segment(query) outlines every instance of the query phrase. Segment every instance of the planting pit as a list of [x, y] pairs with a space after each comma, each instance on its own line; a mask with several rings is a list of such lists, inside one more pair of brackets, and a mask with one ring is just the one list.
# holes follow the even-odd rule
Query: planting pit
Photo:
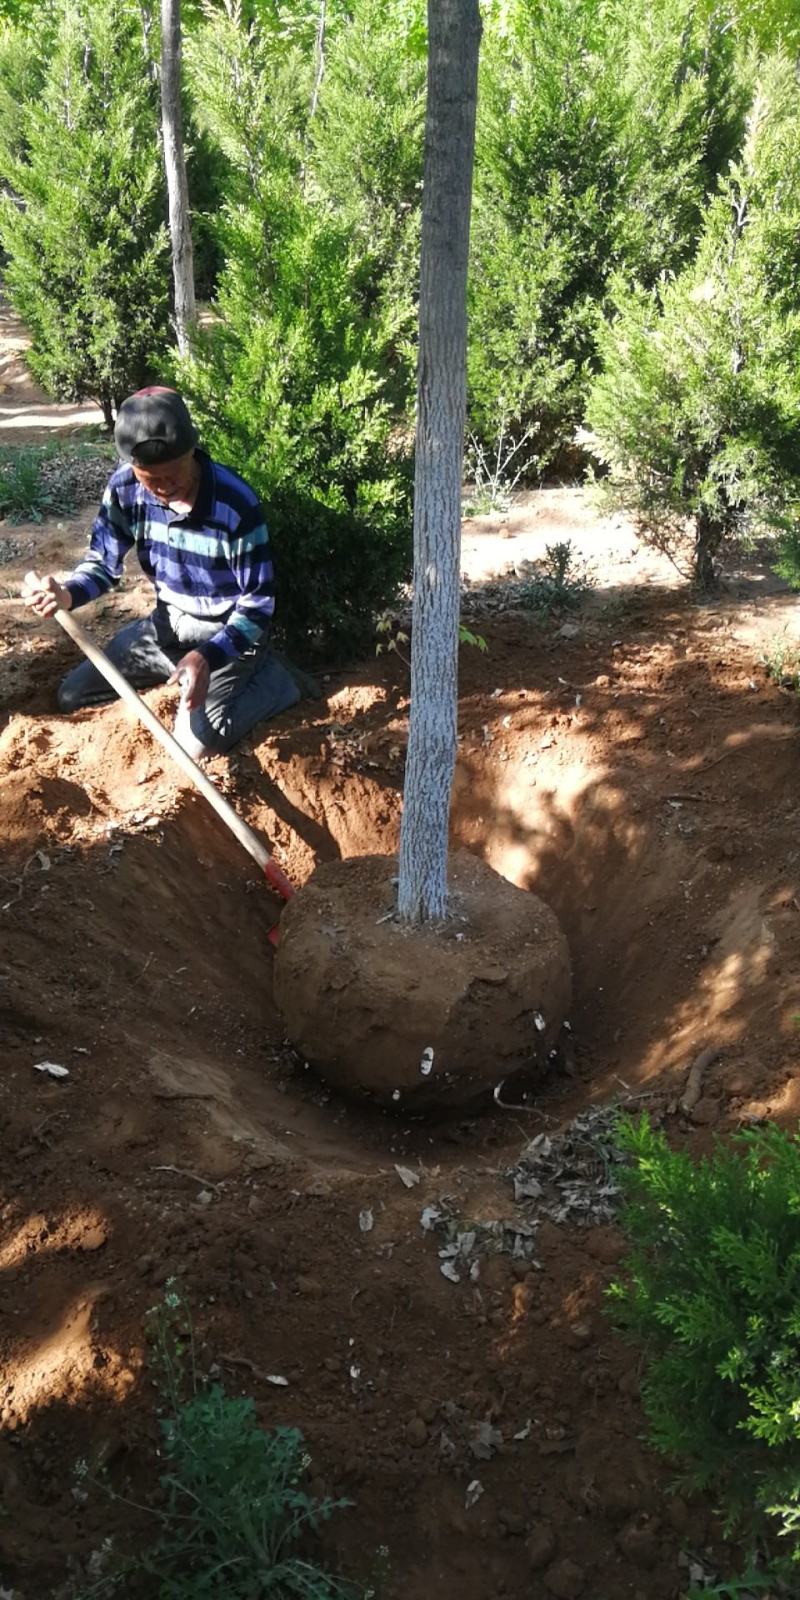
[[[282, 908], [252, 864], [118, 706], [59, 718], [53, 689], [76, 658], [55, 629], [37, 630], [10, 598], [26, 566], [64, 571], [82, 545], [82, 524], [12, 531], [24, 554], [3, 567], [0, 759], [0, 1015], [4, 1033], [0, 1086], [0, 1499], [0, 1586], [20, 1600], [55, 1600], [111, 1537], [122, 1550], [152, 1538], [152, 1517], [98, 1491], [76, 1496], [76, 1462], [107, 1466], [113, 1488], [138, 1506], [153, 1492], [161, 1442], [145, 1341], [146, 1315], [174, 1276], [192, 1307], [199, 1365], [234, 1394], [251, 1393], [264, 1426], [300, 1426], [307, 1440], [314, 1489], [354, 1502], [325, 1531], [325, 1558], [368, 1580], [380, 1545], [389, 1548], [386, 1600], [546, 1599], [565, 1587], [607, 1600], [674, 1600], [687, 1592], [687, 1557], [714, 1581], [740, 1570], [706, 1501], [667, 1494], [673, 1473], [643, 1445], [639, 1351], [614, 1335], [603, 1306], [623, 1249], [603, 1166], [609, 1104], [651, 1113], [677, 1145], [696, 1150], [754, 1118], [798, 1119], [800, 971], [796, 699], [767, 680], [753, 628], [771, 623], [765, 586], [698, 608], [683, 591], [632, 589], [627, 565], [564, 633], [514, 609], [494, 609], [476, 623], [490, 650], [462, 652], [459, 758], [453, 806], [453, 847], [554, 909], [574, 964], [568, 1051], [501, 1085], [497, 1099], [432, 1117], [425, 1107], [363, 1105], [337, 1091], [290, 1046], [273, 991], [269, 930]], [[322, 702], [304, 703], [212, 773], [300, 887], [316, 870], [359, 877], [350, 858], [397, 853], [408, 704], [407, 672], [397, 656], [331, 676]], [[534, 501], [542, 539], [572, 536], [586, 514], [565, 490]], [[89, 620], [100, 639], [147, 606], [146, 585], [136, 579]], [[689, 1117], [678, 1108], [689, 1065], [706, 1046], [716, 1047]], [[147, 694], [164, 717], [175, 707], [167, 689]], [[496, 1038], [485, 1081], [505, 1073]], [[69, 1069], [59, 1080], [33, 1069], [48, 1060]]]

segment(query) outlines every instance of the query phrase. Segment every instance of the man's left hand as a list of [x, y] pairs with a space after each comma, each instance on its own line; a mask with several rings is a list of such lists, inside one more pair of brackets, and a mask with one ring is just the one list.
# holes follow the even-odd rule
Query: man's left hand
[[204, 656], [197, 649], [187, 653], [177, 664], [168, 682], [172, 684], [176, 683], [180, 685], [184, 703], [189, 711], [202, 709], [205, 703], [210, 679], [210, 669]]

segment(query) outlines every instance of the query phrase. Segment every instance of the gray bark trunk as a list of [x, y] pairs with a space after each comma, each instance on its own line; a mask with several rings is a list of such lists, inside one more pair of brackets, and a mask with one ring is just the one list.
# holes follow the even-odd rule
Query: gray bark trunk
[[196, 321], [193, 257], [188, 189], [183, 141], [181, 102], [181, 33], [180, 0], [161, 0], [161, 101], [164, 156], [168, 193], [175, 301], [175, 322], [177, 342], [181, 355], [186, 353]]
[[449, 811], [456, 750], [461, 488], [466, 397], [466, 294], [479, 51], [481, 28], [478, 0], [428, 0], [429, 54], [422, 217], [414, 525], [414, 583], [410, 731], [401, 829], [398, 910], [402, 920], [418, 923], [444, 918], [447, 911], [447, 858]]

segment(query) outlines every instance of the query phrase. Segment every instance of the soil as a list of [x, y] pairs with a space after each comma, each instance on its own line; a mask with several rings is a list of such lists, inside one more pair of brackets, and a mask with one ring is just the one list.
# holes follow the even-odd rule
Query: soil
[[[707, 1503], [668, 1494], [673, 1473], [645, 1447], [637, 1352], [615, 1336], [602, 1305], [623, 1247], [615, 1222], [593, 1214], [525, 1231], [509, 1174], [530, 1139], [615, 1102], [650, 1111], [678, 1145], [703, 1151], [715, 1135], [767, 1117], [794, 1126], [799, 1112], [800, 884], [797, 697], [771, 682], [758, 658], [771, 634], [796, 628], [795, 605], [758, 566], [735, 577], [717, 600], [701, 604], [648, 553], [638, 566], [630, 530], [597, 521], [576, 489], [523, 503], [510, 539], [498, 517], [467, 526], [472, 594], [489, 650], [463, 649], [459, 757], [452, 839], [552, 906], [568, 936], [574, 971], [571, 1048], [537, 1085], [506, 1087], [489, 1111], [436, 1120], [353, 1106], [317, 1079], [287, 1045], [273, 998], [269, 930], [281, 908], [247, 858], [118, 705], [64, 719], [53, 712], [56, 680], [74, 661], [68, 641], [28, 621], [14, 597], [25, 566], [67, 570], [89, 519], [1, 531], [0, 780], [1, 1211], [0, 1586], [22, 1600], [61, 1596], [109, 1536], [124, 1550], [150, 1537], [147, 1515], [76, 1484], [76, 1462], [107, 1465], [115, 1490], [153, 1485], [158, 1405], [145, 1356], [144, 1317], [174, 1275], [192, 1303], [201, 1366], [219, 1373], [231, 1393], [253, 1393], [264, 1425], [297, 1424], [308, 1439], [313, 1486], [351, 1499], [325, 1536], [326, 1558], [367, 1577], [380, 1546], [388, 1549], [387, 1599], [586, 1596], [596, 1600], [671, 1600], [687, 1591], [687, 1557], [723, 1577], [736, 1568]], [[303, 703], [210, 770], [299, 885], [319, 862], [396, 850], [408, 705], [407, 667], [394, 653], [328, 676], [323, 700]], [[505, 545], [508, 565], [567, 535], [592, 550], [596, 587], [575, 617], [539, 620], [485, 581]], [[422, 1213], [524, 1242], [452, 1275], [437, 1226], [422, 1227]], [[95, 608], [90, 624], [101, 639], [148, 604], [145, 582], [132, 573], [116, 601]], [[710, 1047], [699, 1097], [687, 1116], [678, 1106], [691, 1061]], [[165, 716], [174, 703], [165, 688], [147, 698]]]
[[552, 912], [537, 897], [509, 883], [471, 852], [453, 851], [449, 863], [450, 917], [444, 922], [416, 928], [398, 923], [395, 912], [398, 858], [376, 855], [321, 864], [284, 911], [274, 967], [274, 995], [293, 1045], [328, 1082], [376, 1102], [410, 1111], [466, 1105], [485, 1097], [502, 1080], [524, 1070], [537, 1079], [547, 1068], [570, 1003], [570, 966], [566, 942]]

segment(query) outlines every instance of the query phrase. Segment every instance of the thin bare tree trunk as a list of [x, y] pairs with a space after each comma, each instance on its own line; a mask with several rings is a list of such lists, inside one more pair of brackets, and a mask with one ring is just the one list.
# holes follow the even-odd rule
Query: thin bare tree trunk
[[456, 753], [461, 488], [466, 397], [466, 293], [479, 53], [481, 26], [478, 0], [428, 0], [428, 78], [422, 218], [414, 526], [414, 583], [410, 730], [401, 832], [398, 913], [403, 920], [418, 923], [445, 917], [447, 909], [447, 853], [450, 800]]
[[164, 157], [167, 182], [175, 299], [175, 323], [178, 346], [182, 355], [186, 353], [196, 321], [193, 257], [188, 189], [183, 141], [181, 103], [181, 56], [182, 50], [180, 0], [161, 0], [161, 98]]

